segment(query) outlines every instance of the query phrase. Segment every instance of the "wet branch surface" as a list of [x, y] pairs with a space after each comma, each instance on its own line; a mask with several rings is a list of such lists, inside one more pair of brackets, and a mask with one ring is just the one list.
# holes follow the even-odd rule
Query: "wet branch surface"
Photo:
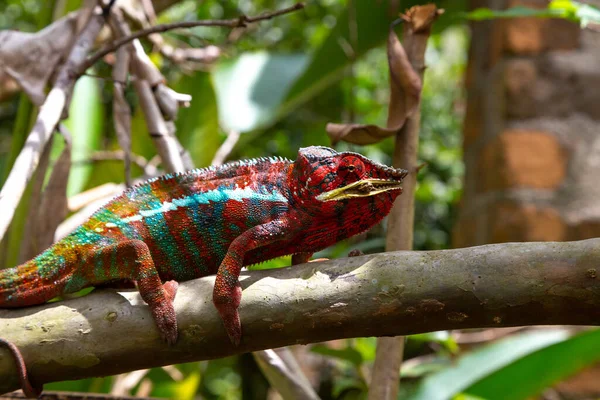
[[[211, 300], [214, 276], [182, 283], [174, 303], [178, 316], [180, 337], [176, 346], [170, 347], [161, 342], [147, 307], [136, 292], [101, 290], [81, 298], [30, 308], [0, 311], [0, 336], [14, 342], [22, 351], [33, 379], [38, 383], [106, 375], [162, 365], [217, 358], [245, 352], [294, 344], [304, 344], [349, 337], [374, 336], [394, 336], [449, 329], [564, 324], [594, 325], [600, 323], [600, 239], [559, 243], [520, 243], [493, 245], [453, 250], [424, 252], [394, 252], [314, 263], [283, 269], [242, 273], [241, 282], [244, 291], [241, 312], [244, 335], [241, 346], [237, 349], [230, 344]], [[0, 392], [17, 389], [13, 359], [3, 349], [0, 353]]]

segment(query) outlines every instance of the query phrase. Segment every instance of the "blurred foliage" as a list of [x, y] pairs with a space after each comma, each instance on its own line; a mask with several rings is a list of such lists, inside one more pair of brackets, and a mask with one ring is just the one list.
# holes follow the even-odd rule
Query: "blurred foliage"
[[503, 10], [495, 10], [484, 8], [480, 8], [464, 14], [468, 19], [477, 20], [481, 20], [503, 18], [528, 17], [551, 18], [563, 18], [578, 23], [583, 29], [590, 24], [600, 24], [600, 9], [592, 5], [576, 1], [568, 0], [551, 0], [548, 4], [546, 8], [531, 8], [523, 6], [516, 6]]
[[[384, 41], [391, 16], [386, 13], [398, 1], [378, 2], [376, 8], [371, 0], [316, 0], [300, 12], [256, 24], [237, 39], [225, 29], [199, 28], [164, 33], [166, 40], [173, 45], [219, 45], [225, 56], [213, 68], [184, 69], [157, 54], [151, 54], [175, 90], [193, 94], [192, 107], [181, 111], [176, 122], [178, 136], [198, 166], [207, 166], [231, 129], [244, 133], [228, 159], [277, 155], [294, 159], [299, 146], [329, 145], [324, 129], [326, 122], [353, 122], [383, 124], [387, 117], [388, 73]], [[524, 399], [598, 359], [598, 330], [574, 336], [564, 331], [524, 333], [465, 353], [449, 332], [436, 332], [408, 337], [405, 358], [410, 359], [403, 372], [402, 398], [453, 398], [457, 399], [506, 398]], [[436, 23], [426, 56], [428, 66], [424, 81], [419, 159], [428, 165], [419, 173], [415, 225], [415, 249], [442, 249], [450, 247], [450, 235], [460, 194], [463, 171], [460, 131], [465, 102], [462, 82], [469, 36], [463, 18], [495, 18], [503, 16], [480, 10], [467, 15], [465, 1], [445, 1], [446, 15]], [[251, 356], [244, 356], [178, 365], [169, 370], [151, 369], [128, 393], [180, 399], [214, 399], [265, 398], [268, 385]], [[117, 150], [111, 115], [112, 85], [109, 80], [86, 78], [79, 83], [68, 122], [74, 136], [74, 165], [70, 179], [69, 194], [123, 179], [123, 163], [114, 161], [92, 163], [87, 159], [97, 149]], [[375, 338], [355, 338], [299, 348], [303, 360], [317, 357], [323, 364], [314, 370], [322, 399], [365, 399], [370, 368], [375, 357]], [[235, 17], [243, 13], [249, 15], [292, 5], [293, 1], [257, 0], [228, 1], [207, 0], [182, 0], [159, 16], [159, 22]], [[33, 31], [81, 5], [81, 0], [5, 0], [0, 3], [0, 28]], [[0, 105], [0, 171], [4, 174], [21, 145], [31, 117], [26, 100], [18, 96]], [[384, 250], [385, 223], [370, 232], [327, 249], [318, 256], [342, 257], [355, 247], [367, 253]], [[133, 110], [133, 151], [149, 160], [156, 154], [132, 90], [126, 93]], [[122, 376], [48, 384], [45, 389], [108, 393], [120, 384]], [[394, 142], [389, 139], [368, 148], [340, 143], [338, 150], [353, 150], [389, 165]], [[569, 1], [553, 1], [582, 21], [582, 4]], [[550, 362], [557, 368], [548, 378], [540, 381], [538, 369]], [[269, 268], [289, 265], [289, 257], [252, 267]], [[110, 67], [100, 62], [92, 73], [109, 77]], [[356, 38], [350, 35], [347, 20], [357, 18]], [[19, 250], [15, 244], [7, 250], [14, 259]], [[133, 168], [134, 175], [142, 175], [140, 168]], [[416, 2], [401, 2], [404, 8]]]

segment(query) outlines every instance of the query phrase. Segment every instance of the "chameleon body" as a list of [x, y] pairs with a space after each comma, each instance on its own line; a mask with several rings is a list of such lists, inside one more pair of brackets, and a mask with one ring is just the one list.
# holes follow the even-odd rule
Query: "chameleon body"
[[177, 340], [177, 323], [173, 305], [178, 282], [217, 273], [212, 300], [223, 320], [227, 333], [234, 344], [239, 344], [242, 332], [238, 311], [242, 293], [238, 277], [243, 266], [291, 254], [293, 263], [306, 262], [313, 253], [370, 228], [387, 215], [401, 190], [400, 184], [408, 171], [384, 166], [356, 153], [335, 151], [325, 147], [300, 148], [296, 162], [280, 158], [265, 158], [242, 161], [156, 178], [127, 190], [99, 210], [84, 224], [41, 254], [23, 265], [0, 271], [0, 308], [19, 307], [43, 303], [57, 296], [116, 281], [133, 281], [151, 311], [162, 337], [171, 344]]

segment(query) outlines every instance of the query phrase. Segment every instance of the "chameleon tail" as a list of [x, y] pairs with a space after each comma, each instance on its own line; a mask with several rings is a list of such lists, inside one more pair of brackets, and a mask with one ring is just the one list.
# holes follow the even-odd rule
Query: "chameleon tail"
[[26, 397], [31, 398], [38, 398], [41, 394], [42, 390], [42, 386], [33, 385], [29, 379], [28, 373], [26, 367], [23, 357], [19, 349], [12, 343], [4, 339], [0, 339], [0, 345], [4, 346], [9, 350], [15, 361], [17, 372], [19, 377], [19, 381], [22, 389]]
[[45, 303], [47, 301], [64, 293], [64, 288], [67, 283], [68, 278], [70, 278], [72, 269], [62, 260], [54, 254], [54, 249], [50, 248], [36, 258], [16, 267], [0, 270], [0, 308], [7, 308], [20, 307]]
[[[57, 296], [60, 288], [56, 290], [42, 280], [40, 276], [40, 270], [33, 260], [19, 266], [12, 268], [0, 270], [0, 308], [7, 308], [31, 305], [43, 303], [52, 298]], [[6, 347], [14, 358], [21, 388], [27, 398], [38, 398], [43, 388], [33, 385], [29, 379], [26, 366], [22, 355], [19, 349], [12, 343], [4, 339], [0, 338], [0, 346]]]

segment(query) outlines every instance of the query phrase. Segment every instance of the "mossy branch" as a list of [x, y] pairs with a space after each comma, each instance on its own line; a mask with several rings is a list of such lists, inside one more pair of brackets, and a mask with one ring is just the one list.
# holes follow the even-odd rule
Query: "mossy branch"
[[[30, 308], [0, 311], [0, 336], [15, 343], [22, 351], [33, 380], [40, 383], [114, 374], [149, 367], [222, 357], [249, 351], [350, 337], [400, 335], [448, 329], [548, 324], [600, 324], [600, 238], [585, 241], [558, 243], [522, 243], [491, 245], [453, 250], [422, 252], [394, 252], [308, 264], [277, 270], [242, 273], [241, 283], [244, 290], [241, 312], [244, 335], [241, 347], [235, 348], [230, 344], [211, 300], [214, 277], [206, 277], [181, 284], [175, 303], [179, 324], [180, 337], [176, 346], [169, 347], [161, 341], [147, 307], [136, 292], [99, 291], [80, 298]], [[13, 358], [3, 348], [0, 352], [0, 393], [18, 388]]]

